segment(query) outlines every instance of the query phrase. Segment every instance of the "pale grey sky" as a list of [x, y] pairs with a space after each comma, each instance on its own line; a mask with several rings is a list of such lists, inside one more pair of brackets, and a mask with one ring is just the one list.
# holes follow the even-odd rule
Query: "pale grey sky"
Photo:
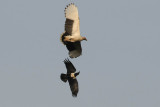
[[[160, 0], [77, 0], [27, 0], [1, 0], [0, 3], [0, 107], [60, 107], [64, 106], [77, 107], [160, 107], [160, 77], [160, 11]], [[59, 39], [60, 35], [64, 30], [64, 24], [65, 20], [64, 15], [64, 10], [65, 6], [73, 1], [77, 5], [79, 10], [81, 35], [86, 36], [88, 41], [82, 41], [83, 55], [75, 59], [70, 60], [81, 73], [78, 77], [80, 90], [77, 98], [73, 98], [70, 91], [68, 83], [66, 84], [61, 81], [59, 77], [62, 72], [65, 73], [66, 69], [63, 60], [68, 57], [68, 52]]]

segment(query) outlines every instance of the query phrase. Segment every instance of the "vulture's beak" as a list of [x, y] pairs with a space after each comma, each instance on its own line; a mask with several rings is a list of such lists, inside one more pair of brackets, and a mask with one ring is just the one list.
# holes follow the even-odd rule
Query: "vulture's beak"
[[87, 41], [87, 38], [85, 38], [83, 39]]
[[82, 40], [86, 40], [87, 41], [86, 37], [82, 37]]

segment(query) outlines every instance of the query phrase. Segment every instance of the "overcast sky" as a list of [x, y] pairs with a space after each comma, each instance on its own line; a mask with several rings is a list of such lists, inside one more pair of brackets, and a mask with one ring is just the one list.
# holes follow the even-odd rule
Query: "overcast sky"
[[[63, 106], [78, 107], [160, 107], [160, 36], [160, 0], [67, 0], [1, 0], [0, 3], [0, 107], [65, 107]], [[75, 59], [70, 59], [78, 71], [82, 72], [78, 75], [79, 89], [78, 98], [73, 98], [68, 83], [63, 83], [60, 79], [60, 74], [66, 72], [66, 69], [63, 60], [68, 57], [68, 52], [65, 46], [60, 41], [60, 36], [63, 31], [64, 33], [64, 21], [65, 23], [64, 10], [65, 6], [73, 1], [78, 6], [79, 11], [81, 35], [87, 37], [88, 41], [82, 41], [83, 55]]]

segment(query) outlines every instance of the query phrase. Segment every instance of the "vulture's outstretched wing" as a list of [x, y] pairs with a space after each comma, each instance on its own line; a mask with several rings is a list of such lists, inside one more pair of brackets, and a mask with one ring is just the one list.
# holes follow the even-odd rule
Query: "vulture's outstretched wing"
[[63, 44], [66, 45], [67, 49], [69, 50], [69, 54], [70, 58], [76, 58], [82, 54], [81, 42], [79, 41], [86, 40], [86, 37], [84, 40], [84, 37], [81, 37], [80, 32], [79, 17], [78, 12], [78, 8], [72, 3], [68, 5], [67, 6], [65, 9], [65, 15], [66, 19], [65, 24], [65, 32], [61, 35], [60, 39]]
[[66, 19], [65, 24], [65, 30], [69, 35], [80, 34], [79, 23], [78, 8], [72, 3], [68, 5], [67, 6], [65, 9], [65, 15]]
[[76, 58], [82, 54], [81, 42], [76, 42], [72, 43], [74, 42], [69, 42], [66, 46], [69, 51], [69, 54], [70, 58]]
[[66, 66], [67, 70], [67, 74], [72, 73], [74, 73], [76, 70], [72, 63], [70, 62], [68, 58], [64, 60], [64, 62]]
[[78, 86], [78, 82], [77, 79], [69, 78], [68, 80], [72, 94], [73, 97], [76, 97], [79, 90]]

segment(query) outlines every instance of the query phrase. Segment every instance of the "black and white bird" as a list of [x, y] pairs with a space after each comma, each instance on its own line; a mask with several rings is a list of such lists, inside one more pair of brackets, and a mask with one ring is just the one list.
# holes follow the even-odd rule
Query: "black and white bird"
[[67, 73], [66, 74], [62, 73], [60, 76], [60, 77], [63, 82], [67, 82], [68, 80], [72, 94], [73, 97], [77, 97], [77, 94], [79, 90], [77, 78], [76, 80], [76, 76], [78, 76], [80, 72], [76, 72], [76, 70], [74, 66], [69, 60], [68, 58], [64, 60], [65, 65], [67, 69]]
[[79, 22], [80, 23], [79, 21], [78, 8], [72, 3], [68, 5], [67, 6], [65, 9], [65, 15], [66, 19], [65, 24], [65, 32], [63, 33], [62, 34], [60, 38], [61, 42], [65, 45], [66, 45], [67, 49], [68, 49], [70, 58], [75, 58], [81, 55], [82, 53], [81, 42], [82, 40], [86, 40], [87, 41], [86, 37], [82, 37], [80, 34], [80, 26]]

